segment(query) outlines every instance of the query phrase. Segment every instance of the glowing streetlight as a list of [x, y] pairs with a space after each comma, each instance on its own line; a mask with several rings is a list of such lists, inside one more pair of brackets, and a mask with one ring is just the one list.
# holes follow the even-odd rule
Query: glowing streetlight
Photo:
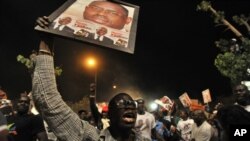
[[88, 58], [87, 61], [87, 65], [90, 67], [96, 67], [96, 60], [93, 58]]

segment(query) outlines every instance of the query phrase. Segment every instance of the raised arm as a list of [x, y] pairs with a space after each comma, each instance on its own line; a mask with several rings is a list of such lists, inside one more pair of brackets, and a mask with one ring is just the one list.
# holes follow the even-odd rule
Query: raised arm
[[103, 123], [102, 125], [101, 118], [102, 118], [101, 113], [100, 114], [96, 105], [96, 97], [95, 93], [96, 89], [96, 84], [92, 83], [91, 85], [90, 83], [90, 90], [91, 94], [89, 95], [90, 107], [92, 115], [97, 126], [97, 128], [101, 130], [103, 127]]
[[[40, 111], [43, 117], [46, 121], [51, 129], [58, 138], [59, 140], [72, 141], [81, 141], [86, 138], [93, 140], [97, 140], [98, 135], [94, 127], [89, 124], [85, 121], [82, 121], [75, 112], [73, 112], [69, 106], [64, 102], [57, 88], [55, 75], [54, 68], [53, 57], [50, 48], [53, 43], [52, 39], [43, 35], [42, 41], [40, 43], [39, 49], [39, 53], [36, 59], [36, 64], [33, 76], [32, 85], [33, 100], [34, 100], [36, 106]], [[49, 24], [48, 17], [41, 17], [43, 18], [38, 18], [37, 22], [40, 27], [46, 28]]]

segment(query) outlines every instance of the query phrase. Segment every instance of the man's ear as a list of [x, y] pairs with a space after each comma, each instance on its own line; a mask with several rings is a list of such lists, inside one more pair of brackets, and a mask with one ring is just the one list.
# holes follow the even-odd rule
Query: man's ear
[[126, 24], [128, 24], [132, 21], [132, 17], [128, 17], [126, 20]]

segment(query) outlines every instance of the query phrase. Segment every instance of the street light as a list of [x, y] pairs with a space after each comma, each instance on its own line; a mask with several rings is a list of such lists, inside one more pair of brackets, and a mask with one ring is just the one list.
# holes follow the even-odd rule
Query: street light
[[95, 97], [97, 93], [97, 63], [95, 58], [90, 57], [90, 58], [87, 59], [87, 66], [91, 68], [94, 68], [95, 70], [95, 77], [94, 81], [95, 85]]

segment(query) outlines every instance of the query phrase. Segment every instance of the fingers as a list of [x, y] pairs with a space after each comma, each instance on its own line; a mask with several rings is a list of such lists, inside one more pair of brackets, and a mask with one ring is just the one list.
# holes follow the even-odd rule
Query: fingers
[[42, 16], [44, 17], [39, 17], [36, 21], [37, 25], [38, 25], [43, 28], [48, 28], [48, 27], [50, 23], [49, 18], [46, 16]]
[[90, 86], [90, 92], [95, 92], [96, 88], [96, 84], [95, 83], [91, 83]]

